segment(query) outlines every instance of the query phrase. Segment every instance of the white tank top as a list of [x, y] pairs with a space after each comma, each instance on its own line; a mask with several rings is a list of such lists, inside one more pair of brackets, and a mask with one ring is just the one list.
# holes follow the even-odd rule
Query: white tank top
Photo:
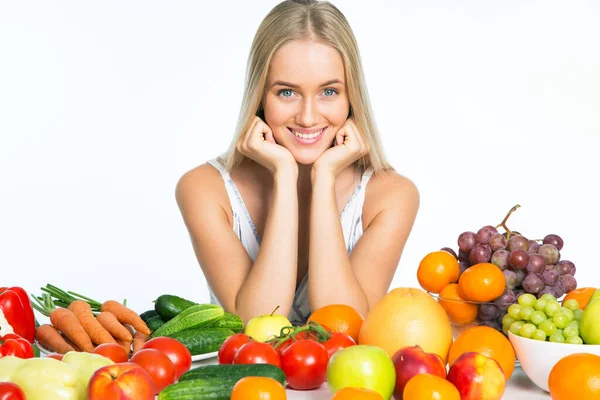
[[[208, 162], [219, 171], [223, 180], [232, 207], [233, 223], [233, 229], [252, 261], [256, 260], [260, 248], [261, 238], [258, 234], [255, 225], [235, 184], [220, 158], [215, 158]], [[362, 222], [362, 209], [365, 197], [366, 187], [373, 171], [371, 166], [363, 174], [360, 183], [347, 203], [340, 216], [347, 252], [349, 255], [363, 233]], [[308, 272], [296, 291], [288, 319], [295, 325], [305, 324], [311, 313], [308, 298]], [[210, 302], [214, 304], [220, 304], [209, 285]]]

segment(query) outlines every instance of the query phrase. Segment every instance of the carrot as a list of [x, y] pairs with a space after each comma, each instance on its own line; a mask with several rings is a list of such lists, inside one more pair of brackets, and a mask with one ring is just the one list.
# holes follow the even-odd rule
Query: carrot
[[97, 320], [114, 338], [131, 342], [133, 338], [131, 334], [117, 319], [112, 313], [108, 312], [102, 312], [97, 315]]
[[77, 352], [82, 352], [82, 349], [81, 349], [73, 343], [73, 342], [63, 335], [62, 335], [66, 342]]
[[94, 344], [99, 345], [105, 343], [116, 343], [114, 339], [111, 335], [96, 319], [89, 304], [82, 300], [74, 300], [68, 307], [77, 317]]
[[128, 355], [131, 353], [131, 341], [122, 340], [120, 339], [116, 339], [117, 344], [118, 344], [125, 350]]
[[147, 340], [149, 336], [139, 331], [138, 331], [134, 333], [133, 344], [133, 355], [137, 352], [142, 349]]
[[148, 335], [152, 334], [150, 330], [146, 324], [137, 313], [118, 302], [113, 300], [108, 300], [103, 303], [101, 307], [101, 311], [104, 312], [105, 311], [113, 313], [117, 318], [117, 320], [123, 324], [129, 324], [133, 326], [136, 330]]
[[75, 350], [72, 346], [68, 344], [58, 330], [54, 326], [47, 324], [43, 324], [38, 327], [36, 333], [36, 338], [39, 343], [43, 346], [54, 352], [64, 354], [70, 351], [74, 351]]
[[92, 342], [88, 334], [78, 319], [73, 312], [66, 308], [58, 307], [50, 314], [51, 324], [73, 342], [77, 347], [86, 352], [93, 352], [95, 347]]

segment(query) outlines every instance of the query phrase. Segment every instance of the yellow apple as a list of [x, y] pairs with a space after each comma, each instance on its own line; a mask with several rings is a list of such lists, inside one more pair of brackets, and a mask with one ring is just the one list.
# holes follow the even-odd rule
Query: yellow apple
[[265, 342], [280, 334], [282, 327], [291, 326], [291, 323], [285, 315], [275, 314], [276, 309], [273, 313], [257, 316], [250, 319], [245, 326], [244, 333], [259, 342]]

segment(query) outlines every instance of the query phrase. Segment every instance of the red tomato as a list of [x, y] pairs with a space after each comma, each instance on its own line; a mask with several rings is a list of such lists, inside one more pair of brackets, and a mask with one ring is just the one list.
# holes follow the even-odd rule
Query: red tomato
[[233, 364], [272, 364], [281, 367], [281, 360], [280, 356], [272, 346], [266, 343], [251, 341], [242, 345], [236, 353], [233, 360]]
[[192, 356], [188, 348], [184, 344], [177, 340], [169, 337], [157, 337], [152, 339], [151, 339], [144, 344], [143, 349], [155, 349], [160, 351], [167, 355], [174, 365], [176, 370], [176, 377], [177, 379], [191, 368]]
[[341, 349], [351, 346], [356, 345], [356, 343], [352, 337], [344, 333], [340, 332], [330, 332], [330, 338], [326, 341], [322, 343], [328, 353], [329, 358], [331, 358], [335, 352]]
[[[288, 339], [282, 343], [275, 349], [277, 353], [281, 356], [281, 355], [285, 349], [287, 349], [293, 342], [294, 344], [294, 340], [290, 338], [291, 339]], [[271, 343], [271, 344], [274, 348], [275, 343]]]
[[7, 382], [0, 382], [0, 400], [25, 400], [25, 395], [21, 388], [17, 385], [13, 383]]
[[218, 352], [218, 358], [219, 364], [232, 364], [234, 356], [241, 346], [246, 343], [252, 341], [251, 337], [243, 333], [238, 333], [226, 339], [221, 346]]
[[150, 374], [156, 390], [155, 394], [157, 394], [165, 388], [176, 381], [176, 370], [174, 365], [167, 355], [160, 351], [155, 349], [144, 349], [140, 350], [132, 356], [130, 361], [139, 365], [143, 368]]
[[285, 373], [289, 387], [299, 390], [308, 390], [315, 389], [322, 385], [326, 380], [326, 374], [329, 357], [326, 349], [322, 344], [311, 340], [302, 340], [291, 344], [288, 348], [284, 350], [281, 356], [281, 367]]
[[115, 343], [103, 343], [105, 344], [98, 345], [93, 351], [94, 354], [98, 354], [110, 359], [111, 360], [116, 363], [128, 362], [129, 356], [123, 347]]
[[62, 361], [64, 356], [64, 354], [56, 353], [53, 353], [46, 355], [45, 358], [51, 358], [55, 359], [59, 361]]

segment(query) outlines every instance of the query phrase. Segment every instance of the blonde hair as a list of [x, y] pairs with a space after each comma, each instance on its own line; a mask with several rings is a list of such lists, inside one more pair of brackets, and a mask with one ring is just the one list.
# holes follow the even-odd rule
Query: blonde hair
[[236, 147], [243, 134], [250, 126], [259, 108], [266, 89], [269, 65], [276, 51], [289, 41], [307, 39], [316, 39], [335, 48], [341, 56], [344, 64], [346, 83], [351, 112], [358, 130], [363, 134], [369, 147], [369, 153], [357, 161], [359, 167], [366, 168], [372, 165], [375, 173], [391, 169], [385, 157], [372, 113], [357, 43], [349, 23], [342, 13], [333, 5], [327, 1], [304, 0], [286, 0], [274, 7], [264, 19], [258, 29], [253, 41], [248, 59], [244, 94], [235, 134], [225, 157], [226, 168], [230, 171], [244, 159], [244, 155], [239, 152]]

